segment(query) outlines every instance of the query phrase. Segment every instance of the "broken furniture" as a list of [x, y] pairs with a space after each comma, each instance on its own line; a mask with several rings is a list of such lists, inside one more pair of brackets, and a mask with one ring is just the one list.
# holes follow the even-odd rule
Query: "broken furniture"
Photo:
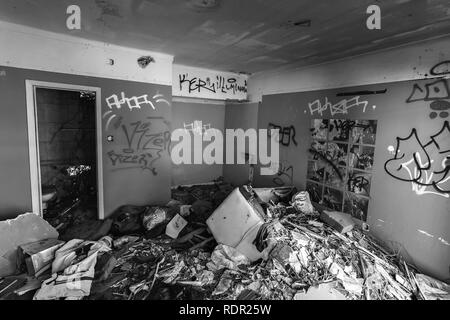
[[227, 197], [208, 219], [206, 223], [217, 242], [231, 247], [236, 249], [248, 257], [252, 262], [262, 258], [262, 254], [253, 243], [257, 235], [259, 228], [263, 225], [265, 213], [255, 198], [254, 194], [244, 186], [236, 189]]

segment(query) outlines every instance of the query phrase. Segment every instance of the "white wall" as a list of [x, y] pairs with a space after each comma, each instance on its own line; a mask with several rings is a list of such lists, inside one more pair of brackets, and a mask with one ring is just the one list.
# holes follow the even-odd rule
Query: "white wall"
[[[0, 21], [0, 65], [53, 72], [134, 81], [166, 85], [172, 85], [172, 66], [173, 56], [170, 55], [118, 46], [96, 41], [88, 40], [72, 36], [50, 32], [15, 24]], [[141, 68], [137, 62], [137, 58], [148, 55], [154, 58], [155, 62], [150, 64], [145, 68]], [[114, 59], [114, 65], [109, 65], [109, 59]]]
[[258, 73], [251, 76], [249, 80], [249, 101], [258, 102], [262, 100], [262, 95], [281, 93], [307, 91], [370, 84], [419, 79], [425, 78], [429, 73], [430, 68], [439, 62], [450, 59], [450, 36], [434, 39], [391, 49], [358, 56], [324, 64], [298, 69], [289, 69]]

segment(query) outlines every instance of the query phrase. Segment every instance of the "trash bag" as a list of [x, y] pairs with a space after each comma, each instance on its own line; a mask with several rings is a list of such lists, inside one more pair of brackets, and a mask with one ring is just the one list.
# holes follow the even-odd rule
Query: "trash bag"
[[113, 222], [111, 229], [111, 233], [116, 236], [142, 232], [143, 228], [141, 221], [143, 214], [150, 208], [147, 206], [141, 206], [125, 205], [120, 207], [112, 214]]
[[311, 202], [309, 194], [307, 191], [300, 191], [293, 196], [291, 202], [292, 202], [292, 206], [299, 212], [306, 214], [313, 214], [314, 212], [314, 208]]
[[416, 274], [417, 282], [420, 290], [427, 300], [450, 300], [450, 285], [438, 280], [432, 278], [432, 277], [422, 274]]
[[213, 212], [213, 205], [211, 202], [204, 200], [196, 200], [192, 205], [190, 210], [192, 213], [188, 219], [192, 222], [196, 222], [205, 223], [205, 222]]
[[146, 238], [153, 238], [163, 234], [167, 225], [172, 219], [176, 214], [178, 209], [175, 207], [170, 208], [163, 206], [155, 206], [149, 208], [144, 214], [142, 219], [142, 223], [145, 230], [145, 234]]
[[34, 295], [33, 300], [53, 300], [61, 298], [72, 299], [80, 299], [90, 294], [92, 282], [95, 274], [95, 267], [98, 256], [111, 250], [103, 243], [78, 239], [73, 239], [65, 244], [55, 252], [55, 257], [52, 263], [52, 274], [51, 278], [47, 279], [42, 283], [41, 287]]
[[208, 262], [207, 266], [212, 272], [217, 271], [223, 269], [223, 268], [235, 270], [241, 265], [247, 265], [251, 263], [248, 258], [234, 248], [223, 244], [219, 244], [214, 250], [211, 256], [211, 262]]

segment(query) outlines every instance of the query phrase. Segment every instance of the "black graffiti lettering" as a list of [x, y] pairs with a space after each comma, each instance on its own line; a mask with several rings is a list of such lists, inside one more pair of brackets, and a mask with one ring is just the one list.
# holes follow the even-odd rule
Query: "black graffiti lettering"
[[278, 142], [284, 146], [289, 146], [291, 142], [291, 139], [295, 146], [297, 146], [298, 145], [296, 140], [295, 139], [296, 131], [295, 133], [295, 128], [293, 125], [286, 127], [282, 127], [278, 125], [272, 124], [274, 123], [269, 123], [268, 126], [268, 135], [270, 138], [271, 134], [271, 129], [279, 130], [278, 131]]
[[285, 177], [288, 181], [289, 185], [293, 185], [293, 166], [286, 163], [279, 163], [279, 168], [277, 172], [275, 177], [271, 181], [276, 185], [280, 187], [286, 185], [285, 181]]
[[[432, 111], [428, 114], [430, 119], [434, 119], [438, 117], [443, 118], [449, 117], [450, 113], [450, 102], [445, 100], [450, 99], [450, 90], [448, 82], [446, 79], [439, 79], [439, 80], [426, 84], [423, 89], [419, 84], [415, 83], [411, 92], [405, 103], [409, 103], [422, 101], [431, 102], [429, 106]], [[433, 75], [443, 75], [450, 74], [450, 61], [444, 61], [437, 64], [431, 68], [430, 73]]]
[[315, 160], [316, 159], [320, 159], [324, 161], [333, 168], [337, 175], [340, 180], [343, 181], [343, 178], [341, 173], [335, 164], [323, 154], [312, 148], [311, 147], [308, 151], [313, 154]]
[[370, 185], [370, 181], [366, 178], [362, 176], [358, 176], [357, 174], [350, 174], [350, 176], [347, 183], [349, 191], [354, 192], [359, 189], [360, 190], [364, 190], [366, 194], [370, 194], [368, 189]]
[[233, 77], [227, 78], [220, 76], [216, 76], [216, 81], [213, 83], [209, 77], [204, 80], [196, 77], [190, 78], [187, 73], [178, 75], [180, 92], [185, 88], [185, 83], [187, 83], [187, 89], [188, 93], [197, 92], [208, 91], [214, 93], [218, 92], [225, 93], [231, 92], [231, 93], [235, 94], [238, 92], [247, 92], [247, 82], [245, 79], [243, 84], [239, 84], [237, 79]]
[[[170, 155], [170, 141], [171, 135], [169, 130], [153, 133], [150, 132], [152, 125], [151, 121], [141, 122], [143, 121], [136, 121], [129, 124], [128, 126], [123, 124], [121, 128], [126, 141], [126, 148], [123, 148], [121, 152], [118, 152], [111, 150], [107, 153], [113, 167], [119, 167], [116, 169], [123, 169], [140, 168], [143, 170], [148, 170], [155, 175], [158, 173], [154, 166], [156, 161], [161, 158], [161, 154], [165, 149]], [[149, 117], [147, 118], [153, 121], [162, 121], [169, 129], [171, 124], [161, 117]]]
[[183, 89], [183, 83], [189, 80], [185, 79], [187, 78], [187, 74], [180, 74], [179, 77], [179, 88], [180, 86], [179, 90], [182, 91]]
[[[418, 186], [427, 187], [433, 187], [435, 192], [438, 194], [450, 193], [450, 160], [450, 139], [448, 139], [450, 132], [450, 126], [448, 121], [445, 121], [442, 127], [436, 134], [432, 135], [426, 143], [422, 143], [417, 134], [417, 131], [414, 127], [406, 138], [396, 137], [396, 148], [393, 157], [387, 160], [384, 165], [385, 170], [391, 177], [404, 182], [412, 182]], [[420, 189], [416, 188], [415, 190], [417, 194], [431, 193], [424, 188]], [[414, 150], [400, 151], [404, 149], [403, 144], [413, 146]]]
[[448, 61], [443, 61], [435, 65], [430, 69], [430, 73], [431, 75], [440, 76], [448, 74], [450, 74], [450, 60], [446, 60]]
[[[156, 134], [150, 134], [146, 135], [146, 137], [150, 138], [146, 141], [142, 149], [145, 150], [155, 149], [158, 150], [163, 147], [163, 139], [157, 137], [161, 137], [162, 135], [162, 133], [158, 133]], [[157, 148], [153, 147], [155, 146], [159, 148]]]
[[107, 153], [111, 161], [113, 166], [115, 166], [117, 164], [117, 160], [119, 160], [119, 156], [114, 153], [114, 151], [110, 151]]

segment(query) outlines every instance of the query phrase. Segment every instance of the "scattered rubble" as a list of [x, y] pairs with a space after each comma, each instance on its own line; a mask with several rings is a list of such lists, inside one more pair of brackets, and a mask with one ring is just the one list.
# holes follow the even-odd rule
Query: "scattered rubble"
[[[450, 299], [450, 285], [419, 273], [415, 268], [384, 248], [372, 237], [338, 213], [318, 211], [311, 203], [307, 192], [292, 193], [292, 188], [274, 192], [264, 188], [262, 197], [258, 197], [258, 190], [247, 187], [236, 189], [220, 180], [211, 185], [186, 187], [173, 189], [173, 199], [165, 206], [151, 207], [122, 206], [111, 218], [110, 227], [97, 241], [72, 239], [56, 250], [50, 271], [37, 277], [17, 276], [0, 279], [0, 299], [32, 293], [35, 299], [93, 299], [135, 300], [198, 299], [229, 300], [239, 299], [300, 300], [318, 299], [343, 300], [373, 300]], [[231, 204], [230, 198], [241, 199], [245, 208]], [[252, 252], [258, 252], [256, 259]], [[232, 213], [223, 206], [231, 208]]]

